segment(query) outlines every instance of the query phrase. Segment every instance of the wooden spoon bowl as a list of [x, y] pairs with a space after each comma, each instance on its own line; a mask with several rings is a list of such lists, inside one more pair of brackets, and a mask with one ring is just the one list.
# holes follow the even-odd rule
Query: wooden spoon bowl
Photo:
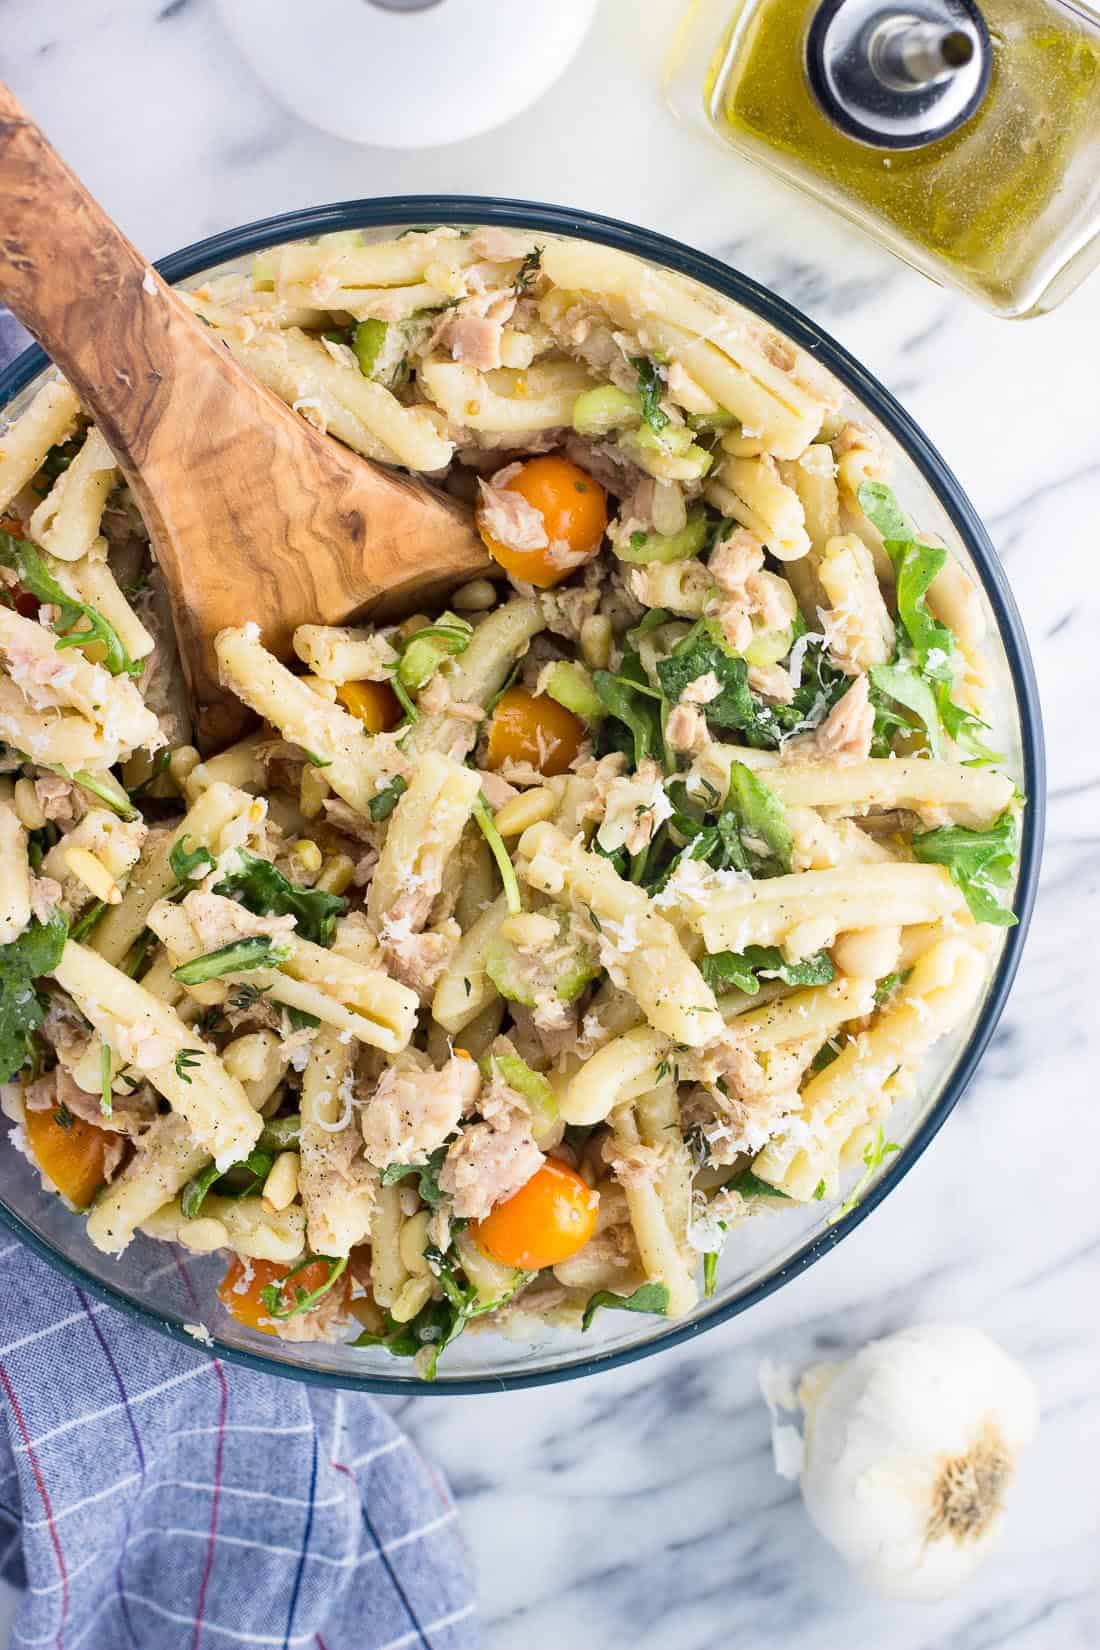
[[486, 569], [490, 561], [465, 507], [416, 479], [370, 462], [318, 432], [242, 369], [98, 206], [8, 90], [0, 84], [0, 296], [52, 357], [99, 425], [140, 507], [167, 587], [201, 742], [209, 750], [230, 741], [242, 728], [248, 713], [219, 684], [212, 640], [224, 626], [255, 620], [269, 649], [286, 658], [294, 629], [303, 622], [341, 623], [385, 597], [387, 608], [416, 604]]

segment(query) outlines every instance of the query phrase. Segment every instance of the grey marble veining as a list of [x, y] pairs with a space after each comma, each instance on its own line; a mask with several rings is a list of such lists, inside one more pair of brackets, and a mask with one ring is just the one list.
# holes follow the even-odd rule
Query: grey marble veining
[[[726, 258], [807, 310], [888, 384], [947, 457], [995, 536], [1023, 613], [1040, 678], [1050, 758], [1048, 841], [1040, 903], [1017, 986], [980, 1074], [947, 1127], [885, 1205], [832, 1255], [743, 1318], [672, 1352], [587, 1382], [489, 1398], [407, 1399], [392, 1406], [452, 1477], [480, 1564], [490, 1650], [820, 1650], [1094, 1650], [1100, 1643], [1100, 1208], [1095, 987], [1100, 871], [1100, 275], [1050, 318], [1017, 324], [994, 320], [913, 274], [817, 208], [672, 122], [657, 92], [657, 63], [679, 9], [677, 0], [605, 0], [589, 43], [562, 83], [509, 128], [449, 149], [403, 153], [361, 149], [308, 130], [271, 103], [223, 36], [209, 0], [5, 0], [0, 64], [6, 77], [125, 228], [154, 256], [232, 224], [295, 206], [366, 194], [454, 191], [516, 195], [585, 206], [650, 225]], [[995, 1335], [1031, 1368], [1043, 1394], [1044, 1424], [1023, 1469], [1000, 1553], [958, 1597], [933, 1608], [885, 1604], [859, 1591], [807, 1522], [794, 1489], [774, 1476], [755, 1368], [765, 1355], [804, 1362], [931, 1316], [977, 1324]]]

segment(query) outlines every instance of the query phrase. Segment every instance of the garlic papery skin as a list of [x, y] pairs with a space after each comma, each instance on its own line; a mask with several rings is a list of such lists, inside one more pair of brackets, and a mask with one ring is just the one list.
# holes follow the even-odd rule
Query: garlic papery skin
[[933, 1602], [958, 1587], [990, 1551], [999, 1533], [1005, 1498], [1022, 1449], [1035, 1436], [1039, 1412], [1037, 1391], [1028, 1373], [981, 1331], [944, 1325], [916, 1326], [867, 1345], [845, 1363], [817, 1365], [802, 1378], [798, 1396], [806, 1417], [800, 1489], [812, 1521], [869, 1587], [889, 1595]]

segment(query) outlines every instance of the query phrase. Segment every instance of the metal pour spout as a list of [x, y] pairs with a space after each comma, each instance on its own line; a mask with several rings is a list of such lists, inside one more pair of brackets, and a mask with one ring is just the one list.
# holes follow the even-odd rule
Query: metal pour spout
[[806, 71], [812, 90], [823, 110], [842, 131], [864, 143], [887, 148], [915, 148], [935, 141], [956, 130], [976, 112], [989, 87], [992, 48], [985, 22], [973, 0], [912, 0], [900, 11], [881, 0], [824, 0], [812, 20], [806, 42]]

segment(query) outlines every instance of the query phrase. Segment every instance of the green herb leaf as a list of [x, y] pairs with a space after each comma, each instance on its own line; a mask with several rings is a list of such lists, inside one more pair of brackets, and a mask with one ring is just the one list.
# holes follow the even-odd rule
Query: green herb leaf
[[542, 248], [535, 248], [524, 256], [515, 280], [515, 287], [517, 294], [523, 295], [533, 285], [541, 266]]
[[976, 921], [1007, 927], [1015, 925], [1018, 919], [1000, 899], [996, 890], [1011, 884], [1018, 848], [1017, 818], [1007, 810], [989, 829], [983, 831], [954, 826], [913, 834], [912, 851], [917, 861], [944, 865], [963, 894]]
[[244, 1159], [222, 1171], [212, 1161], [188, 1181], [181, 1194], [181, 1211], [187, 1220], [197, 1219], [206, 1197], [210, 1193], [238, 1201], [261, 1191], [274, 1164], [274, 1155], [270, 1150], [256, 1149]]
[[186, 1084], [190, 1086], [192, 1080], [189, 1074], [202, 1057], [204, 1051], [200, 1049], [180, 1049], [174, 1058], [173, 1065], [176, 1075]]
[[34, 983], [57, 967], [68, 936], [68, 926], [63, 915], [55, 909], [45, 923], [34, 922], [16, 939], [0, 949], [0, 1082], [10, 1081], [32, 1059], [32, 1034], [41, 1025], [45, 1012], [45, 1004]]
[[195, 985], [228, 974], [265, 966], [276, 967], [284, 960], [286, 953], [267, 935], [249, 937], [233, 942], [181, 965], [173, 970], [173, 977], [186, 985]]
[[130, 790], [129, 795], [131, 800], [146, 793], [167, 770], [171, 759], [172, 753], [171, 749], [165, 748], [158, 752], [148, 778], [136, 785]]
[[598, 1291], [591, 1296], [584, 1310], [582, 1321], [582, 1332], [589, 1329], [598, 1311], [602, 1308], [614, 1309], [659, 1315], [667, 1315], [669, 1300], [669, 1291], [667, 1285], [659, 1283], [646, 1283], [627, 1296], [606, 1290]]
[[169, 864], [177, 882], [182, 884], [199, 879], [214, 867], [215, 859], [207, 847], [201, 844], [189, 851], [187, 844], [190, 838], [185, 834], [175, 844], [169, 853]]
[[667, 427], [670, 421], [669, 417], [659, 405], [665, 386], [656, 363], [647, 356], [630, 357], [630, 362], [637, 375], [638, 390], [641, 400], [644, 421], [654, 433], [659, 433]]
[[297, 920], [296, 933], [304, 939], [325, 947], [331, 942], [337, 917], [347, 909], [347, 899], [322, 890], [292, 883], [270, 862], [242, 848], [235, 851], [233, 870], [216, 885], [215, 892], [235, 899], [255, 915], [293, 915]]
[[391, 815], [400, 798], [409, 789], [405, 779], [398, 775], [372, 797], [368, 805], [368, 809], [371, 819], [376, 822], [382, 822]]
[[[49, 572], [45, 561], [33, 544], [0, 531], [0, 563], [13, 571], [22, 587], [41, 602], [53, 605], [59, 609], [58, 624], [64, 632], [56, 645], [59, 650], [95, 642], [102, 643], [104, 650], [103, 665], [113, 675], [139, 676], [144, 666], [131, 660], [116, 631], [96, 609], [69, 595]], [[75, 630], [82, 623], [86, 628]]]

